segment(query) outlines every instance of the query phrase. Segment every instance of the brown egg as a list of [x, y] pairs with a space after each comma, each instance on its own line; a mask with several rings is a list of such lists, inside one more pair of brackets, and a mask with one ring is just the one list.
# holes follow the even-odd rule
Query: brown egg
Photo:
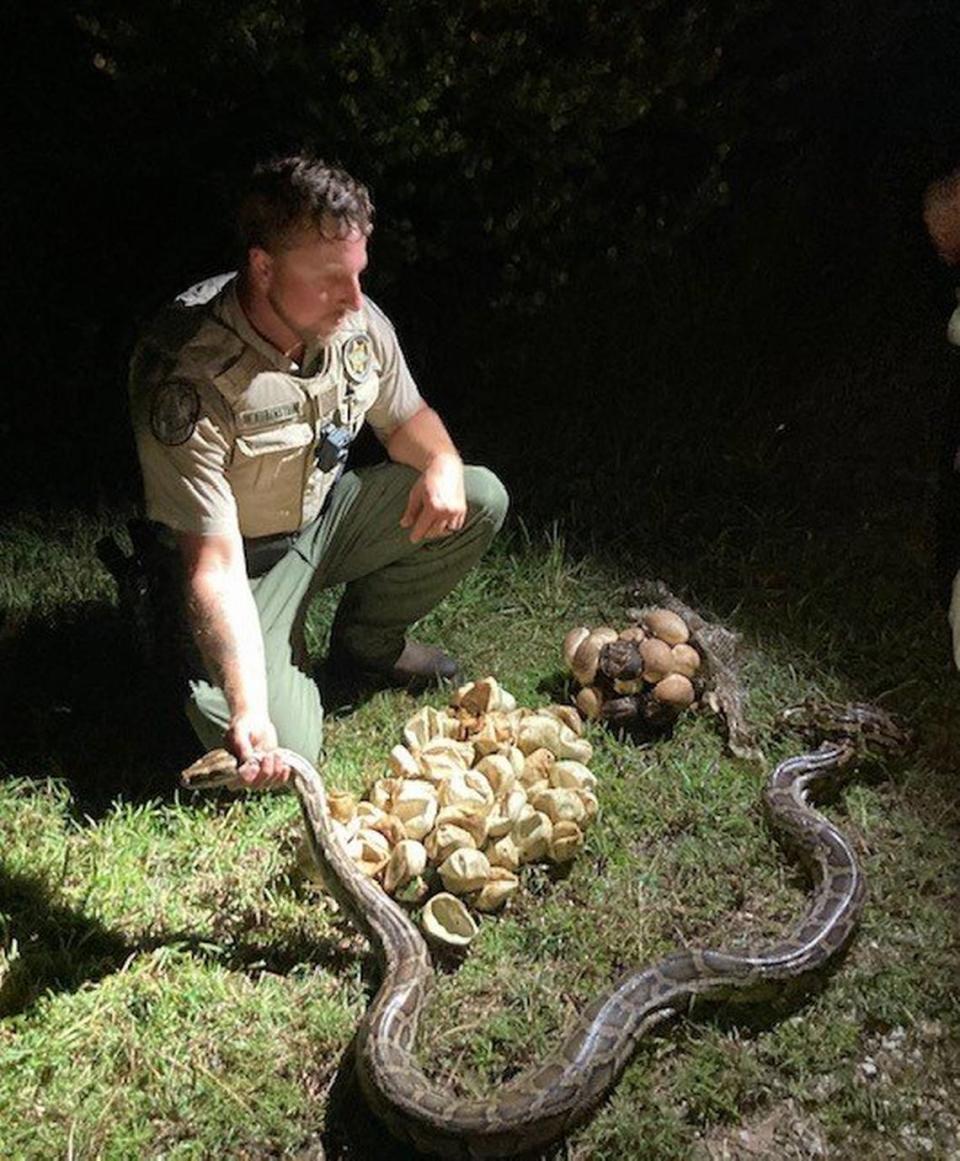
[[649, 682], [657, 682], [671, 672], [672, 664], [672, 655], [670, 646], [655, 636], [642, 642], [639, 647], [644, 663], [643, 678]]
[[678, 673], [673, 673], [665, 677], [654, 686], [653, 695], [658, 701], [675, 707], [684, 708], [692, 704], [694, 697], [694, 688], [688, 677]]
[[701, 663], [700, 655], [692, 645], [682, 643], [672, 646], [671, 653], [672, 657], [671, 668], [674, 673], [682, 674], [691, 679], [699, 668]]
[[686, 624], [680, 616], [666, 609], [655, 609], [644, 615], [643, 624], [651, 634], [670, 645], [685, 643], [689, 640], [689, 631]]

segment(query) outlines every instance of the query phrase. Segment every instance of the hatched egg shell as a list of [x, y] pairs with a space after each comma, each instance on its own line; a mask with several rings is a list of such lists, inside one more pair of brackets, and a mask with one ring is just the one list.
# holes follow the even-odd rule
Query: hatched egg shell
[[556, 823], [553, 829], [548, 847], [548, 855], [554, 862], [561, 863], [572, 860], [584, 845], [584, 836], [582, 831], [575, 821], [565, 820]]
[[527, 795], [523, 787], [515, 787], [504, 798], [496, 801], [487, 818], [488, 835], [497, 837], [508, 834], [519, 815], [521, 810], [527, 803]]
[[575, 791], [583, 804], [585, 813], [585, 821], [589, 821], [596, 817], [599, 811], [599, 802], [592, 790], [586, 788], [582, 788]]
[[488, 912], [496, 910], [503, 906], [517, 891], [519, 886], [519, 878], [510, 870], [502, 866], [491, 867], [488, 880], [479, 891], [471, 900], [474, 907], [479, 911]]
[[556, 760], [554, 753], [549, 749], [542, 747], [531, 752], [526, 756], [520, 776], [520, 781], [523, 786], [528, 787], [549, 778], [549, 774]]
[[450, 893], [441, 892], [428, 899], [421, 914], [421, 926], [427, 936], [438, 943], [450, 947], [465, 947], [474, 939], [479, 929], [475, 921], [470, 915], [463, 901]]
[[687, 642], [689, 638], [689, 630], [684, 620], [677, 614], [667, 609], [657, 608], [648, 611], [643, 618], [643, 625], [652, 634], [669, 645], [674, 645]]
[[383, 885], [388, 894], [394, 894], [398, 888], [404, 886], [413, 879], [422, 875], [427, 865], [427, 852], [422, 843], [404, 838], [393, 850], [384, 870]]
[[488, 821], [486, 808], [466, 803], [458, 804], [444, 807], [438, 813], [436, 822], [437, 826], [450, 824], [464, 830], [472, 836], [475, 845], [480, 848], [486, 840], [488, 835]]
[[407, 747], [413, 754], [417, 754], [424, 744], [432, 738], [445, 736], [442, 717], [434, 706], [424, 706], [405, 723], [403, 731], [404, 741]]
[[531, 862], [543, 859], [547, 852], [553, 824], [547, 815], [532, 808], [531, 814], [525, 816], [521, 814], [510, 833], [516, 845], [522, 862]]
[[489, 782], [483, 775], [474, 770], [461, 770], [456, 771], [439, 785], [439, 798], [442, 805], [446, 806], [467, 803], [488, 807], [493, 804], [494, 794]]
[[422, 841], [434, 827], [439, 809], [439, 801], [434, 797], [425, 803], [423, 811], [406, 820], [404, 826], [406, 837], [410, 839]]
[[391, 749], [388, 761], [391, 771], [395, 777], [406, 779], [416, 779], [421, 777], [421, 769], [417, 760], [406, 746], [398, 744]]
[[368, 796], [373, 805], [387, 813], [392, 812], [392, 803], [394, 794], [404, 783], [402, 779], [394, 778], [382, 778], [376, 780], [370, 788]]
[[511, 834], [508, 833], [487, 844], [485, 851], [491, 867], [501, 867], [514, 871], [520, 866], [520, 852]]
[[549, 749], [556, 757], [570, 758], [587, 763], [592, 756], [592, 747], [586, 739], [577, 737], [571, 730], [557, 719], [548, 715], [533, 715], [521, 722], [516, 739], [517, 745], [527, 755], [540, 748]]
[[585, 764], [568, 759], [561, 759], [554, 763], [550, 771], [550, 784], [555, 787], [560, 787], [572, 789], [594, 789], [597, 784], [597, 777]]
[[403, 821], [394, 814], [386, 814], [383, 818], [371, 821], [366, 828], [382, 835], [392, 847], [407, 837]]
[[433, 784], [428, 781], [420, 779], [408, 779], [401, 782], [394, 792], [392, 799], [392, 812], [404, 822], [423, 813], [428, 809], [427, 804], [437, 799], [437, 792]]
[[443, 862], [454, 850], [465, 847], [475, 847], [475, 841], [472, 835], [466, 830], [451, 823], [445, 823], [436, 827], [425, 837], [424, 844], [431, 862], [435, 864]]
[[389, 858], [390, 848], [384, 837], [377, 832], [366, 830], [361, 830], [356, 837], [347, 844], [347, 853], [361, 872], [368, 877], [373, 878], [378, 874], [386, 864]]
[[542, 708], [539, 712], [543, 713], [556, 718], [569, 728], [577, 737], [581, 736], [583, 731], [583, 722], [578, 712], [573, 706], [564, 704], [552, 704]]
[[387, 812], [382, 809], [371, 802], [362, 799], [358, 804], [356, 817], [359, 819], [362, 825], [366, 825], [384, 818]]
[[486, 856], [482, 851], [471, 848], [457, 848], [440, 865], [438, 870], [445, 889], [456, 895], [463, 895], [481, 888], [490, 876], [490, 864]]
[[475, 759], [474, 747], [471, 741], [455, 738], [435, 738], [426, 743], [422, 751], [422, 755], [441, 754], [447, 755], [461, 766], [468, 767], [472, 765]]
[[481, 680], [471, 683], [460, 688], [457, 692], [455, 703], [468, 712], [477, 715], [485, 714], [491, 711], [503, 708], [503, 691], [494, 677], [489, 676]]
[[500, 754], [490, 754], [481, 759], [474, 768], [486, 778], [496, 798], [504, 796], [512, 789], [516, 781], [516, 774], [509, 758]]
[[548, 816], [553, 823], [564, 821], [578, 822], [585, 817], [585, 808], [576, 791], [564, 788], [547, 788], [531, 798], [535, 810], [541, 811]]
[[341, 823], [349, 823], [357, 814], [357, 801], [356, 796], [348, 791], [334, 789], [327, 792], [327, 804], [331, 818]]
[[429, 894], [430, 886], [424, 876], [417, 876], [404, 885], [397, 888], [394, 896], [398, 902], [412, 905], [420, 902]]

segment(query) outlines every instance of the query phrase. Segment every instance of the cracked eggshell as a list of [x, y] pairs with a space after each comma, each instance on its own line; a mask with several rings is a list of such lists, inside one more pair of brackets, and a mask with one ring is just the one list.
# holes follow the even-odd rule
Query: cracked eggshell
[[642, 622], [647, 631], [671, 646], [687, 642], [689, 638], [689, 630], [684, 620], [677, 614], [669, 610], [661, 608], [656, 608], [646, 612]]
[[585, 816], [585, 809], [583, 803], [575, 790], [560, 788], [547, 788], [530, 798], [535, 809], [547, 815], [553, 823], [564, 821], [580, 822]]
[[449, 806], [464, 803], [472, 804], [488, 808], [493, 805], [494, 797], [493, 790], [484, 775], [474, 770], [457, 770], [439, 785], [439, 798], [442, 806]]
[[367, 826], [374, 822], [379, 821], [386, 817], [387, 812], [369, 801], [361, 800], [357, 806], [356, 818], [360, 820], [360, 825]]
[[555, 718], [548, 715], [534, 715], [522, 721], [517, 736], [517, 746], [528, 754], [539, 748], [549, 749], [556, 757], [572, 759], [588, 763], [592, 756], [592, 747], [586, 739], [577, 737], [568, 727]]
[[584, 808], [584, 821], [588, 822], [597, 816], [599, 809], [599, 801], [591, 789], [583, 788], [575, 791], [583, 804]]
[[541, 747], [526, 755], [520, 777], [520, 782], [525, 788], [548, 779], [550, 772], [556, 760], [555, 756], [551, 750]]
[[394, 777], [405, 779], [417, 779], [421, 777], [421, 769], [417, 760], [406, 746], [398, 744], [391, 749], [388, 761], [391, 771]]
[[520, 855], [519, 850], [511, 834], [507, 833], [487, 844], [485, 851], [491, 867], [502, 867], [516, 872], [520, 864]]
[[488, 835], [495, 837], [499, 837], [509, 833], [521, 810], [527, 803], [527, 793], [522, 787], [516, 786], [503, 798], [496, 801], [487, 818]]
[[439, 809], [439, 803], [435, 795], [425, 802], [422, 812], [411, 817], [404, 822], [405, 833], [407, 838], [419, 841], [423, 841], [435, 825]]
[[533, 808], [528, 816], [521, 813], [510, 834], [517, 847], [521, 862], [531, 862], [543, 859], [547, 851], [553, 825], [549, 817]]
[[584, 846], [584, 834], [576, 822], [569, 820], [558, 821], [554, 826], [548, 847], [548, 854], [551, 860], [558, 863], [568, 862], [574, 858]]
[[509, 758], [500, 754], [490, 754], [480, 759], [475, 768], [488, 781], [495, 798], [500, 798], [504, 796], [513, 788], [517, 777]]
[[384, 836], [375, 831], [363, 829], [347, 845], [347, 853], [362, 873], [368, 877], [375, 878], [387, 863], [390, 855], [390, 848]]
[[578, 738], [583, 734], [583, 722], [581, 717], [573, 706], [564, 704], [552, 704], [542, 708], [539, 712], [555, 717], [571, 730]]
[[464, 948], [475, 938], [479, 929], [477, 923], [470, 915], [463, 901], [449, 893], [441, 892], [428, 899], [421, 914], [421, 926], [428, 938], [439, 944], [449, 947]]
[[488, 912], [500, 909], [517, 891], [519, 887], [519, 879], [510, 869], [501, 866], [491, 867], [488, 880], [471, 900], [474, 907], [481, 912]]
[[388, 844], [392, 847], [407, 837], [403, 821], [394, 814], [386, 814], [382, 819], [374, 820], [369, 823], [367, 829], [378, 832], [387, 840]]
[[427, 851], [421, 842], [404, 838], [393, 850], [384, 870], [383, 883], [385, 890], [391, 895], [414, 879], [422, 875], [426, 868], [427, 860]]
[[488, 836], [488, 818], [486, 808], [466, 803], [460, 803], [455, 805], [443, 807], [437, 814], [436, 826], [452, 825], [470, 834], [476, 847], [480, 849]]
[[402, 780], [395, 789], [391, 799], [392, 812], [404, 822], [425, 812], [429, 802], [437, 800], [437, 791], [431, 782], [421, 779]]
[[471, 848], [457, 848], [439, 866], [438, 870], [445, 889], [455, 895], [464, 895], [481, 888], [490, 876], [490, 864], [486, 856], [482, 851]]
[[431, 862], [435, 864], [442, 863], [454, 850], [466, 847], [475, 847], [475, 842], [470, 832], [451, 823], [445, 823], [435, 827], [424, 840], [424, 844]]
[[597, 785], [597, 777], [585, 764], [568, 759], [562, 759], [555, 762], [550, 771], [550, 783], [553, 787], [573, 789], [588, 789], [593, 790]]
[[368, 793], [369, 800], [374, 806], [387, 813], [391, 812], [394, 794], [404, 783], [402, 779], [396, 778], [380, 778], [373, 783]]
[[351, 792], [334, 789], [327, 792], [326, 799], [329, 813], [332, 819], [343, 824], [349, 823], [357, 814], [357, 799]]

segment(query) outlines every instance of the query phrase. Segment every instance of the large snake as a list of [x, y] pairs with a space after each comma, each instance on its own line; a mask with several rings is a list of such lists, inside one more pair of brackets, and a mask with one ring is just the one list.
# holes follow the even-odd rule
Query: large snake
[[[544, 1147], [586, 1119], [620, 1076], [642, 1035], [654, 1026], [685, 1009], [698, 997], [720, 1000], [745, 998], [822, 968], [849, 941], [865, 902], [865, 880], [852, 845], [839, 829], [809, 804], [812, 789], [836, 781], [847, 764], [871, 743], [890, 753], [904, 750], [908, 737], [885, 713], [873, 707], [853, 704], [819, 719], [818, 732], [836, 737], [813, 750], [782, 760], [769, 777], [763, 796], [768, 819], [783, 840], [794, 848], [813, 876], [814, 890], [806, 914], [790, 934], [772, 945], [743, 949], [695, 949], [675, 952], [649, 967], [627, 973], [581, 1014], [554, 1054], [483, 1099], [463, 1099], [425, 1076], [414, 1054], [417, 1029], [432, 978], [431, 959], [423, 938], [404, 910], [355, 867], [332, 828], [323, 782], [315, 767], [292, 751], [281, 751], [291, 770], [310, 849], [334, 896], [377, 949], [382, 961], [382, 983], [359, 1027], [355, 1042], [356, 1073], [371, 1108], [396, 1136], [426, 1152], [450, 1158], [506, 1157]], [[183, 783], [191, 788], [240, 787], [235, 759], [223, 750], [211, 752], [183, 773]], [[809, 706], [786, 712], [794, 723], [810, 718]]]

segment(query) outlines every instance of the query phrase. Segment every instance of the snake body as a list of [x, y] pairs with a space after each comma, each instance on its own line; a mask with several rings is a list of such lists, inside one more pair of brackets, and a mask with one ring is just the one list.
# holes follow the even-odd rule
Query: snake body
[[[829, 719], [838, 739], [779, 763], [768, 779], [763, 797], [769, 822], [809, 869], [815, 884], [806, 913], [791, 933], [772, 945], [745, 949], [691, 949], [669, 955], [651, 966], [628, 972], [583, 1011], [555, 1053], [483, 1099], [464, 1099], [426, 1077], [413, 1054], [417, 1030], [432, 978], [431, 958], [423, 938], [403, 909], [354, 866], [332, 828], [322, 779], [310, 762], [285, 750], [311, 851], [335, 897], [377, 950], [382, 962], [382, 982], [358, 1029], [355, 1044], [356, 1070], [362, 1090], [373, 1111], [397, 1137], [425, 1152], [449, 1158], [508, 1157], [546, 1146], [586, 1119], [618, 1079], [642, 1036], [652, 1027], [685, 1009], [700, 996], [723, 1001], [771, 991], [821, 968], [848, 943], [863, 909], [866, 886], [854, 849], [843, 833], [809, 803], [810, 793], [819, 785], [835, 781], [866, 740], [889, 750], [901, 750], [906, 738], [889, 717], [871, 706], [849, 706]], [[236, 786], [236, 763], [223, 751], [214, 751], [183, 774], [186, 786]]]

